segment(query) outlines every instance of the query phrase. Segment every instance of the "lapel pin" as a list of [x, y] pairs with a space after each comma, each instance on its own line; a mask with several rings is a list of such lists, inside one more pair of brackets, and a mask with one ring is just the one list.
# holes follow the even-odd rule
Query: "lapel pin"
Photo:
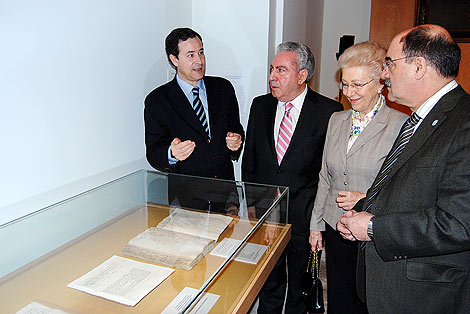
[[438, 122], [438, 120], [434, 120], [432, 124], [432, 126], [436, 126]]

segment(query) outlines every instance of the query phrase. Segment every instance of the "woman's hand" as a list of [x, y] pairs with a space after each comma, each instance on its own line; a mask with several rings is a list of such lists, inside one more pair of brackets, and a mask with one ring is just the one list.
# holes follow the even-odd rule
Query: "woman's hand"
[[311, 245], [312, 251], [314, 251], [317, 247], [320, 251], [321, 250], [323, 249], [322, 242], [322, 236], [321, 232], [317, 231], [310, 230], [310, 233], [309, 242]]
[[358, 201], [366, 196], [366, 195], [367, 194], [356, 191], [339, 191], [338, 196], [336, 199], [338, 206], [345, 210], [351, 210], [355, 205]]

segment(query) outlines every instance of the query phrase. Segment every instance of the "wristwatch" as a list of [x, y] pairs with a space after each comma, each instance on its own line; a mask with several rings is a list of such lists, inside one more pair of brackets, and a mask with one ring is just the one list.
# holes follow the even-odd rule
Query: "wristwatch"
[[374, 217], [372, 217], [369, 221], [368, 223], [367, 234], [372, 241], [373, 239], [374, 234], [373, 231], [373, 223]]

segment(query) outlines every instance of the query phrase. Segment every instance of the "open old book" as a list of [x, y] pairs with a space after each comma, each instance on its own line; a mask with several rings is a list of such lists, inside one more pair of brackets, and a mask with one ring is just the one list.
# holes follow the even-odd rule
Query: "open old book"
[[234, 218], [217, 214], [211, 214], [200, 212], [185, 210], [178, 208], [172, 211], [169, 216], [160, 222], [156, 227], [152, 227], [141, 233], [131, 240], [123, 249], [123, 253], [127, 255], [174, 267], [190, 270], [195, 265], [214, 247], [217, 240], [220, 235]]

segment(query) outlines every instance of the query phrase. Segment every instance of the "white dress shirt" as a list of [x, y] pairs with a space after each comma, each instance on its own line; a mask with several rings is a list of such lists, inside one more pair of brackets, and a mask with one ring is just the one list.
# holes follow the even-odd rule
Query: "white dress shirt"
[[419, 122], [416, 126], [414, 130], [416, 131], [416, 130], [428, 114], [434, 107], [439, 100], [446, 94], [458, 86], [457, 81], [453, 80], [447, 84], [443, 87], [437, 92], [433, 95], [420, 106], [416, 112], [417, 115], [421, 118]]
[[[209, 128], [209, 137], [210, 135], [210, 122], [209, 115], [206, 88], [203, 79], [202, 79], [195, 85], [199, 87], [199, 97], [202, 103], [206, 118]], [[178, 84], [182, 90], [192, 107], [194, 98], [192, 90], [195, 87], [184, 81], [176, 74], [176, 79]], [[179, 161], [171, 156], [171, 144], [168, 149], [168, 160], [170, 165], [174, 165]]]
[[292, 131], [294, 135], [295, 128], [302, 109], [303, 105], [307, 92], [307, 85], [304, 90], [301, 94], [291, 101], [285, 102], [278, 101], [275, 120], [273, 137], [274, 135], [274, 142], [277, 143], [279, 132], [281, 122], [283, 118], [285, 111], [285, 105], [291, 102], [293, 106], [290, 111], [290, 115], [293, 122]]

